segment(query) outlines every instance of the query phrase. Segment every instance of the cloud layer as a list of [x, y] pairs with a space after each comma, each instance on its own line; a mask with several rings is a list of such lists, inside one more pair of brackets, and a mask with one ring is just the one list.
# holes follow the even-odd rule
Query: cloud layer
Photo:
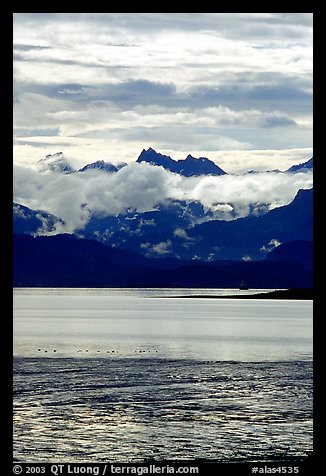
[[[130, 208], [143, 212], [153, 210], [159, 203], [164, 203], [169, 199], [201, 202], [207, 210], [212, 210], [217, 218], [222, 219], [247, 216], [256, 207], [266, 205], [269, 209], [284, 205], [292, 201], [298, 190], [312, 187], [312, 172], [292, 174], [288, 173], [268, 173], [218, 176], [184, 177], [170, 172], [160, 167], [135, 162], [112, 174], [97, 170], [92, 170], [67, 175], [54, 172], [41, 173], [34, 168], [20, 165], [14, 165], [14, 201], [36, 210], [41, 209], [57, 216], [65, 221], [66, 226], [57, 230], [57, 232], [66, 231], [70, 232], [84, 228], [92, 215], [102, 217], [123, 213]], [[176, 233], [186, 233], [177, 228]]]
[[[178, 159], [187, 153], [218, 159], [221, 152], [229, 151], [218, 163], [228, 171], [246, 170], [250, 153], [254, 150], [255, 169], [266, 169], [266, 156], [271, 157], [270, 168], [282, 168], [281, 157], [285, 162], [283, 169], [312, 155], [312, 14], [308, 13], [103, 13], [99, 14], [19, 13], [14, 15], [14, 156], [16, 161], [35, 163], [41, 156], [61, 150], [81, 165], [100, 159], [115, 161], [133, 161], [139, 150], [151, 146]], [[305, 151], [305, 156], [293, 157], [293, 149]], [[279, 150], [279, 157], [270, 153]]]

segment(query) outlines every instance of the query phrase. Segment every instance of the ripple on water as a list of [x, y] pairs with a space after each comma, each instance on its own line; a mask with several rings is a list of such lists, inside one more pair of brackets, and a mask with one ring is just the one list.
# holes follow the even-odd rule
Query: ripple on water
[[279, 456], [306, 456], [312, 449], [312, 366], [310, 362], [261, 362], [257, 363], [150, 360], [124, 359], [109, 362], [104, 359], [26, 359], [14, 359], [14, 459], [21, 461], [51, 462], [70, 461], [75, 462], [106, 461], [110, 454], [110, 461], [142, 461], [148, 458], [161, 459], [253, 459]]

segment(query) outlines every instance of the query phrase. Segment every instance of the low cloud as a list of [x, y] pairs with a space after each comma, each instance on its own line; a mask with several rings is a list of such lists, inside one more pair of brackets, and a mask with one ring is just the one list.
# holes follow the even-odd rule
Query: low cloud
[[[172, 173], [162, 168], [135, 162], [112, 174], [105, 173], [99, 170], [91, 170], [81, 173], [63, 174], [54, 172], [42, 173], [30, 166], [14, 165], [14, 201], [33, 209], [46, 211], [62, 219], [66, 223], [57, 230], [71, 232], [84, 229], [91, 216], [103, 217], [123, 213], [130, 207], [141, 212], [154, 210], [160, 203], [166, 203], [169, 199], [201, 202], [206, 210], [211, 210], [214, 216], [220, 219], [230, 219], [230, 212], [234, 218], [247, 216], [256, 206], [270, 209], [290, 203], [299, 189], [311, 188], [313, 181], [312, 172], [292, 174], [288, 173], [266, 173], [239, 175], [184, 177]], [[188, 240], [185, 230], [177, 229], [174, 233], [181, 238]], [[168, 247], [158, 244], [157, 253], [167, 251]], [[150, 222], [143, 225], [152, 225]]]
[[274, 238], [270, 240], [267, 245], [263, 245], [260, 249], [261, 252], [268, 253], [272, 251], [274, 249], [282, 244], [278, 239]]
[[172, 253], [171, 247], [171, 243], [172, 244], [170, 240], [166, 240], [168, 241], [163, 241], [153, 245], [150, 243], [141, 243], [140, 248], [146, 251], [146, 256], [151, 257], [149, 256], [166, 255]]
[[171, 248], [170, 250], [171, 245], [171, 241], [169, 240], [165, 241], [167, 242], [161, 242], [153, 246], [152, 249], [154, 252], [160, 255], [168, 254], [171, 253]]
[[181, 228], [176, 228], [174, 231], [174, 236], [185, 240], [188, 241], [193, 241], [193, 238], [189, 237], [186, 231], [187, 230], [185, 230]]

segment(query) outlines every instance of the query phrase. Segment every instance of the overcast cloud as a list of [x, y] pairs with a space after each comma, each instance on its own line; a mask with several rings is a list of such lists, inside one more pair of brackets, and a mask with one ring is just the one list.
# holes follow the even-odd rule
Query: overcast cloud
[[230, 173], [248, 170], [286, 169], [291, 165], [308, 160], [312, 154], [312, 13], [15, 13], [14, 19], [14, 158], [17, 163], [35, 163], [47, 154], [63, 151], [77, 167], [101, 159], [115, 162], [136, 160], [142, 149], [150, 146], [179, 160], [190, 153], [196, 156], [206, 156]]

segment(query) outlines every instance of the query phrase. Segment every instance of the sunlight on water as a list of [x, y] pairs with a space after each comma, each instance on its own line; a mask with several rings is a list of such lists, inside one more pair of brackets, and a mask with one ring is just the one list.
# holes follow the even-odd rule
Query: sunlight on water
[[[25, 289], [14, 291], [14, 355], [21, 356], [88, 357], [113, 355], [117, 357], [149, 357], [182, 358], [253, 361], [268, 360], [312, 359], [312, 301], [300, 301], [211, 299], [159, 297], [159, 290], [140, 291], [134, 290], [128, 295], [126, 290], [38, 290], [34, 291]], [[199, 290], [187, 290], [195, 293]]]
[[[303, 456], [312, 452], [312, 301], [243, 300], [182, 298], [162, 297], [161, 290], [99, 290], [17, 289], [14, 293], [14, 453], [16, 461], [34, 462], [141, 461], [147, 458], [162, 459], [263, 459], [285, 456]], [[216, 294], [219, 290], [205, 290]], [[196, 294], [200, 290], [187, 290]]]
[[222, 460], [236, 458], [251, 459], [278, 456], [304, 456], [312, 450], [312, 389], [311, 364], [307, 362], [249, 363], [231, 362], [210, 362], [181, 360], [93, 359], [18, 359], [14, 361], [15, 368], [14, 391], [14, 457], [20, 461], [60, 462], [65, 461], [140, 461], [152, 457], [156, 459], [187, 459], [198, 458]]

